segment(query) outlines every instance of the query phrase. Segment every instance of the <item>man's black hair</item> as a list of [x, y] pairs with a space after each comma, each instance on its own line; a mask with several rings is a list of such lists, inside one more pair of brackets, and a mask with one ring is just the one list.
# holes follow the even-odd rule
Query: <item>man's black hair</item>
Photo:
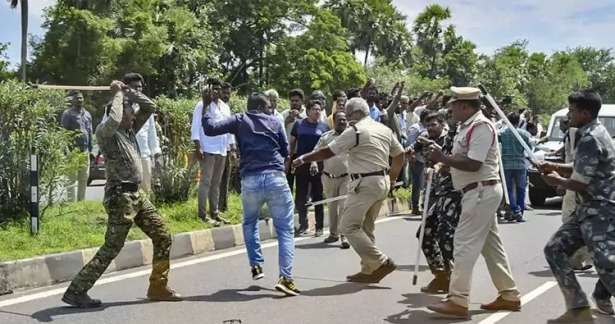
[[334, 113], [332, 118], [333, 118], [334, 121], [337, 120], [339, 114], [341, 113], [345, 114], [345, 111], [341, 109], [339, 110], [338, 110]]
[[360, 95], [361, 89], [357, 88], [351, 88], [346, 91], [346, 95], [348, 99], [351, 99], [356, 97], [360, 97]]
[[132, 82], [140, 81], [145, 88], [145, 83], [144, 79], [141, 74], [133, 72], [131, 72], [125, 74], [122, 79], [122, 82], [127, 85]]
[[338, 98], [343, 96], [347, 96], [345, 92], [341, 90], [336, 90], [333, 95], [333, 100], [337, 100]]
[[299, 96], [303, 101], [304, 97], [304, 91], [301, 89], [300, 89], [296, 88], [298, 89], [293, 89], [289, 91], [289, 98], [290, 98], [294, 96]]
[[81, 91], [77, 90], [73, 90], [75, 89], [68, 91], [68, 97], [73, 97], [77, 95], [81, 94]]
[[211, 77], [207, 79], [207, 84], [210, 86], [217, 86], [222, 87], [223, 82], [218, 78], [212, 77]]
[[520, 119], [520, 114], [516, 112], [512, 112], [507, 115], [507, 118], [514, 127], [519, 127]]
[[[429, 113], [425, 116], [423, 124], [424, 123], [428, 123], [432, 120], [436, 119], [440, 124], [443, 124], [445, 122], [445, 118], [439, 111], [437, 112], [427, 112]], [[423, 113], [420, 114], [423, 115]]]
[[323, 107], [323, 102], [321, 100], [317, 99], [311, 99], [313, 100], [309, 100], [307, 107], [308, 111], [309, 110], [315, 106], [315, 105], [319, 105], [322, 111]]
[[570, 105], [575, 105], [576, 108], [587, 111], [590, 113], [593, 119], [597, 118], [602, 104], [601, 96], [593, 89], [587, 89], [579, 91], [573, 93], [568, 97], [568, 101]]
[[424, 124], [426, 120], [425, 120], [427, 116], [432, 112], [426, 109], [424, 109], [420, 114], [419, 118], [421, 123], [423, 123]]
[[265, 112], [269, 103], [269, 102], [266, 96], [262, 93], [252, 93], [249, 97], [247, 101], [247, 111], [256, 110], [264, 112]]

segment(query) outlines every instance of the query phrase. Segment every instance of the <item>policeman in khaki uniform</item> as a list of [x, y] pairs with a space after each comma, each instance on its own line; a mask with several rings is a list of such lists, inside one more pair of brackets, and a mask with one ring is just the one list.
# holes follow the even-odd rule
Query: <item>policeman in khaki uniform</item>
[[[347, 190], [349, 181], [347, 154], [342, 154], [324, 161], [322, 180], [326, 197], [331, 198], [347, 194]], [[328, 204], [329, 222], [329, 229], [330, 235], [323, 241], [326, 243], [334, 243], [341, 239], [341, 248], [346, 249], [351, 248], [345, 237], [339, 233], [338, 226], [344, 206], [344, 200], [340, 201], [333, 201]], [[347, 120], [345, 112], [341, 110], [334, 112], [332, 117], [335, 128], [323, 134], [314, 149], [318, 150], [326, 147], [343, 133], [347, 126]], [[311, 163], [316, 165], [316, 162]]]
[[[356, 123], [347, 129], [325, 148], [304, 155], [293, 161], [293, 166], [297, 167], [305, 163], [328, 159], [336, 155], [348, 154], [348, 170], [351, 179], [348, 189], [348, 195], [342, 215], [341, 226], [341, 233], [345, 235], [353, 248], [359, 255], [361, 259], [361, 272], [347, 277], [350, 282], [377, 283], [397, 268], [392, 260], [379, 250], [375, 243], [374, 231], [375, 227], [375, 221], [379, 214], [382, 204], [390, 190], [392, 182], [399, 176], [404, 160], [404, 151], [401, 145], [391, 130], [385, 126], [369, 118], [369, 108], [367, 102], [361, 98], [351, 98], [346, 105], [346, 113], [350, 120]], [[389, 171], [389, 157], [394, 159]]]
[[[170, 233], [159, 214], [148, 199], [144, 191], [140, 190], [142, 177], [141, 161], [135, 135], [141, 128], [155, 110], [155, 104], [139, 91], [130, 89], [120, 81], [114, 81], [111, 85], [113, 96], [112, 102], [96, 131], [97, 140], [106, 158], [106, 171], [107, 181], [103, 204], [108, 214], [107, 230], [104, 243], [93, 258], [75, 277], [66, 291], [62, 299], [66, 304], [82, 308], [100, 307], [101, 303], [99, 299], [92, 299], [86, 294], [121, 250], [131, 227], [135, 222], [152, 240], [153, 246], [152, 271], [147, 295], [148, 299], [158, 301], [181, 301], [180, 296], [167, 287], [169, 269], [170, 265], [169, 258], [172, 243]], [[135, 104], [139, 105], [139, 111], [134, 111]]]
[[462, 192], [461, 213], [454, 237], [454, 267], [451, 275], [448, 298], [427, 308], [438, 313], [458, 317], [469, 318], [468, 306], [473, 268], [480, 254], [484, 256], [490, 275], [500, 295], [493, 303], [480, 305], [482, 309], [520, 311], [520, 294], [516, 287], [512, 276], [508, 259], [498, 232], [496, 217], [496, 211], [502, 200], [503, 191], [499, 183], [498, 144], [494, 124], [481, 113], [480, 90], [476, 88], [464, 87], [460, 88], [452, 87], [453, 96], [449, 103], [454, 120], [461, 123], [454, 141], [451, 155], [443, 154], [441, 148], [435, 145], [431, 147], [431, 159], [449, 166], [454, 188]]

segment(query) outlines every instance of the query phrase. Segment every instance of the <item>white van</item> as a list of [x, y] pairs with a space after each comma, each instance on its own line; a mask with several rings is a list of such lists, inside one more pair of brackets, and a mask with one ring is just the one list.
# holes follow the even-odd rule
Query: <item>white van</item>
[[[558, 110], [558, 111], [552, 115], [547, 130], [547, 135], [548, 139], [545, 143], [537, 145], [535, 149], [535, 154], [538, 159], [542, 159], [550, 161], [561, 162], [561, 156], [556, 156], [550, 155], [561, 149], [563, 145], [564, 134], [560, 128], [560, 121], [567, 119], [568, 108]], [[533, 206], [542, 206], [547, 198], [558, 196], [558, 194], [554, 188], [546, 184], [536, 169], [532, 167], [529, 170], [529, 178], [530, 182], [529, 195], [530, 201]], [[599, 121], [605, 126], [612, 137], [615, 137], [615, 104], [603, 104], [599, 114]]]

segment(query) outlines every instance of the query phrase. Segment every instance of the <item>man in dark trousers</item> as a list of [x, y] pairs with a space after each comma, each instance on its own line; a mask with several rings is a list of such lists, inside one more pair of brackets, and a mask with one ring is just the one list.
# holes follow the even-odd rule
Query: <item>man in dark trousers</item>
[[586, 295], [582, 290], [571, 267], [571, 257], [585, 245], [588, 249], [600, 279], [596, 285], [593, 296], [599, 312], [610, 315], [614, 313], [612, 304], [610, 300], [615, 291], [615, 146], [608, 131], [597, 119], [602, 104], [600, 95], [590, 89], [571, 94], [568, 98], [569, 106], [570, 126], [578, 128], [579, 137], [573, 165], [542, 162], [541, 171], [546, 174], [544, 178], [548, 184], [576, 192], [577, 204], [573, 218], [560, 227], [546, 245], [544, 250], [547, 261], [563, 293], [568, 311], [559, 318], [548, 321], [548, 323], [593, 323], [592, 315]]
[[[295, 207], [299, 214], [299, 227], [296, 232], [296, 235], [305, 235], [308, 229], [307, 207], [308, 195], [314, 201], [318, 201], [323, 199], [323, 186], [321, 178], [322, 164], [313, 163], [304, 165], [294, 170], [296, 181], [296, 188]], [[307, 117], [302, 120], [295, 123], [291, 131], [290, 141], [290, 147], [291, 155], [301, 156], [312, 151], [323, 134], [329, 130], [326, 123], [320, 121], [324, 108], [320, 101], [310, 101], [307, 108]], [[322, 236], [324, 223], [324, 208], [322, 204], [315, 207], [315, 216], [316, 224], [315, 237]]]

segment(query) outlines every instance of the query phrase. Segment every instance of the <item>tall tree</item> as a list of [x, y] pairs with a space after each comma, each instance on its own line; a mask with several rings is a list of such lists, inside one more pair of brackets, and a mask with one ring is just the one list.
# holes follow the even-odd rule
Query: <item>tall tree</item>
[[387, 62], [397, 62], [410, 54], [411, 38], [405, 24], [405, 16], [400, 13], [393, 4], [391, 0], [327, 0], [323, 7], [329, 9], [341, 19], [342, 25], [348, 30], [350, 37], [350, 48], [353, 52], [364, 51], [364, 65], [365, 67], [371, 54], [384, 57]]
[[166, 94], [172, 96], [188, 94], [196, 89], [195, 85], [202, 74], [216, 72], [214, 64], [216, 57], [213, 44], [213, 35], [207, 18], [212, 15], [212, 6], [202, 5], [195, 9], [166, 0], [151, 0], [129, 1], [110, 0], [98, 2], [67, 0], [59, 0], [57, 4], [47, 12], [45, 26], [48, 30], [41, 42], [35, 45], [35, 58], [32, 70], [39, 79], [70, 84], [87, 84], [99, 82], [107, 82], [111, 79], [121, 77], [123, 73], [130, 71], [142, 73], [148, 84], [148, 91], [153, 94]]
[[426, 63], [425, 75], [431, 78], [438, 77], [438, 70], [443, 51], [445, 46], [443, 36], [444, 31], [442, 25], [443, 21], [449, 19], [451, 16], [450, 8], [434, 4], [426, 7], [416, 18], [414, 24], [413, 29], [416, 39], [416, 44], [422, 55], [422, 59]]
[[[267, 48], [280, 45], [287, 35], [298, 29], [302, 29], [316, 9], [316, 0], [297, 0], [293, 1], [279, 0], [212, 0], [216, 12], [210, 17], [220, 53], [219, 61], [225, 78], [245, 90], [257, 85], [264, 85], [267, 64], [270, 60], [266, 58]], [[286, 50], [294, 50], [290, 48]]]
[[20, 4], [21, 16], [21, 64], [20, 68], [22, 81], [26, 81], [27, 54], [27, 46], [28, 24], [28, 0], [10, 0], [12, 8], [16, 8], [18, 4]]
[[346, 39], [347, 31], [342, 27], [338, 18], [330, 10], [320, 10], [314, 17], [303, 34], [296, 36], [288, 36], [281, 45], [272, 49], [270, 57], [271, 61], [270, 74], [271, 85], [283, 92], [296, 87], [311, 90], [320, 89], [330, 94], [337, 89], [345, 89], [365, 82], [366, 76], [362, 66], [358, 63], [349, 49]]

